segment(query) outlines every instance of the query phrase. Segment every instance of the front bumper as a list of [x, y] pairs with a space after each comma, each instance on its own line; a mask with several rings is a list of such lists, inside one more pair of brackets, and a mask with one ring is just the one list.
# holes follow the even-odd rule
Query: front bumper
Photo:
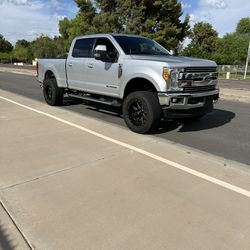
[[212, 111], [214, 103], [218, 102], [219, 96], [219, 89], [215, 89], [217, 90], [203, 92], [185, 93], [180, 92], [178, 93], [166, 93], [158, 92], [158, 96], [160, 104], [163, 110], [164, 116], [171, 118], [188, 117], [195, 116], [207, 113]]
[[175, 93], [161, 92], [158, 93], [158, 96], [160, 104], [163, 109], [178, 109], [185, 110], [195, 108], [203, 107], [208, 100], [212, 100], [214, 104], [218, 101], [219, 97], [219, 89], [216, 89], [216, 90], [204, 92], [185, 93], [179, 92]]

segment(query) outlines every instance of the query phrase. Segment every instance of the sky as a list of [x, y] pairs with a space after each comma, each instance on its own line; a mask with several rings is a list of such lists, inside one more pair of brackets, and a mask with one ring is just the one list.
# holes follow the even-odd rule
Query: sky
[[[25, 39], [29, 41], [33, 40], [40, 35], [44, 34], [52, 37], [59, 34], [58, 29], [58, 22], [66, 16], [70, 19], [74, 17], [78, 10], [74, 0], [0, 0], [0, 33], [13, 44], [20, 39]], [[180, 0], [183, 8], [183, 19], [186, 14], [190, 14], [191, 24], [193, 26], [196, 22], [203, 21], [211, 23], [221, 37], [225, 34], [235, 31], [237, 23], [242, 17], [250, 17], [250, 0]]]

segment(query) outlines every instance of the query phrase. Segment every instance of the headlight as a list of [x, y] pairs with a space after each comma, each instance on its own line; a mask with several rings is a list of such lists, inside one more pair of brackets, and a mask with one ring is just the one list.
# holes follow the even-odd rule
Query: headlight
[[179, 83], [180, 73], [185, 71], [183, 70], [185, 69], [179, 68], [175, 68], [177, 69], [172, 69], [170, 73], [170, 77], [171, 85], [169, 90], [174, 91], [180, 91], [183, 89], [179, 87]]
[[180, 73], [184, 72], [184, 69], [182, 68], [176, 68], [170, 69], [166, 67], [163, 68], [163, 74], [162, 72], [163, 77], [166, 82], [167, 86], [167, 90], [170, 91], [182, 91], [182, 87], [181, 89], [179, 86]]
[[178, 69], [173, 69], [171, 72], [171, 78], [170, 76], [171, 80], [171, 88], [175, 89], [178, 88], [179, 71]]

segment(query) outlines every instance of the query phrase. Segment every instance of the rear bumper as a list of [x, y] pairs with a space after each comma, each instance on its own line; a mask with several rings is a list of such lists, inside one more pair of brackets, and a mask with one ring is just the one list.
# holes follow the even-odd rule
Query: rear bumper
[[213, 105], [218, 101], [219, 97], [219, 89], [205, 92], [183, 93], [158, 93], [159, 101], [164, 113], [164, 116], [170, 118], [174, 118], [189, 117], [196, 116], [210, 112], [213, 110]]

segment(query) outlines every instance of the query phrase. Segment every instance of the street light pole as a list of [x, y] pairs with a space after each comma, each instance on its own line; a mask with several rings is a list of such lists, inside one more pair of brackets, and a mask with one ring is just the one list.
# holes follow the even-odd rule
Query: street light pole
[[247, 56], [246, 63], [244, 77], [244, 81], [246, 78], [247, 72], [249, 60], [250, 54], [250, 42], [249, 40], [249, 44]]

